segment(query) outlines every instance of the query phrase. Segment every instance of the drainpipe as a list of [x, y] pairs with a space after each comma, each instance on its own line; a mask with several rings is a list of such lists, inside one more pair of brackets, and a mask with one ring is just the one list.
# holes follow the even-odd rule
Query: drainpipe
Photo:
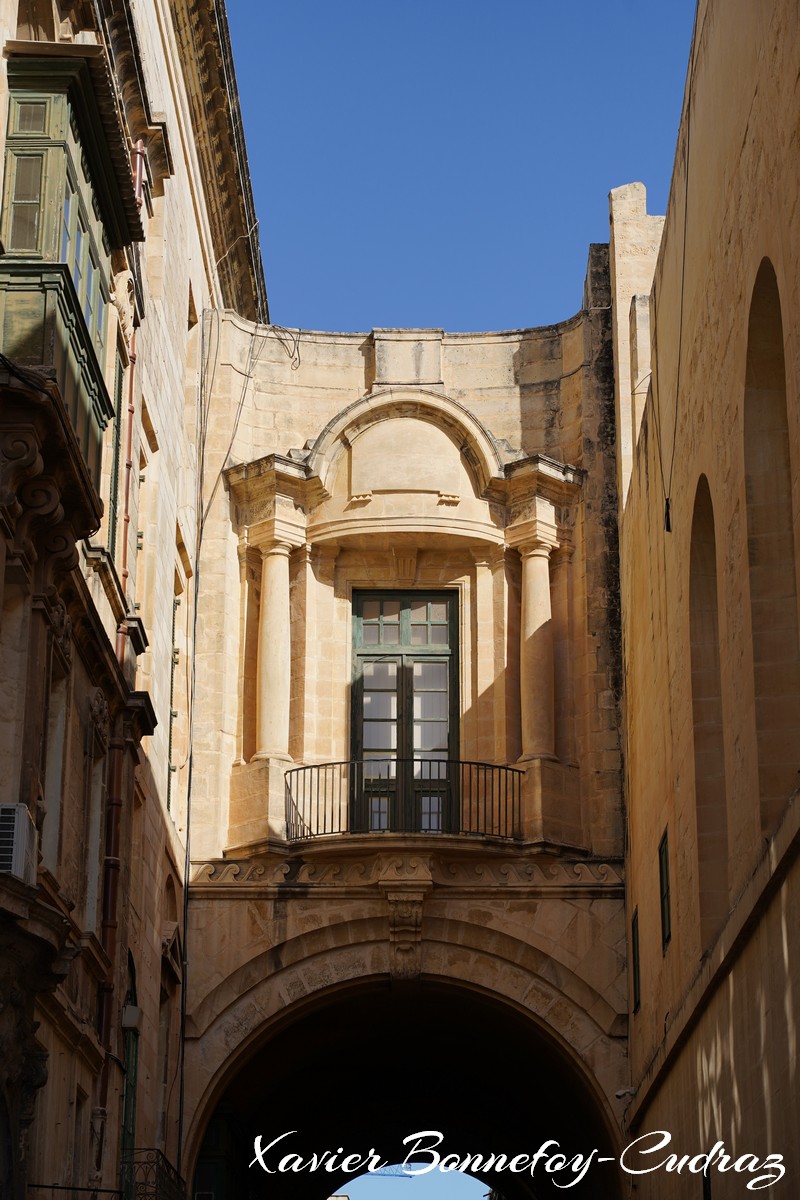
[[[123, 523], [122, 561], [121, 576], [124, 602], [127, 609], [128, 556], [130, 521], [130, 492], [133, 464], [132, 457], [133, 431], [135, 412], [135, 399], [136, 329], [134, 325], [129, 356], [130, 371], [127, 410], [128, 418], [126, 446]], [[136, 201], [140, 209], [143, 203], [143, 192], [145, 151], [143, 139], [138, 139], [133, 150], [134, 165], [134, 184]], [[117, 630], [116, 653], [118, 661], [123, 664], [125, 656], [125, 646], [128, 632], [124, 617]]]
[[[124, 493], [122, 555], [121, 578], [124, 602], [127, 610], [127, 584], [129, 576], [128, 563], [128, 556], [130, 521], [130, 492], [133, 463], [132, 458], [133, 434], [135, 411], [135, 402], [136, 328], [134, 328], [131, 339], [131, 347], [129, 357], [130, 373], [128, 395], [125, 474]], [[124, 615], [117, 629], [116, 654], [119, 663], [124, 664], [126, 639], [129, 637]]]
[[123, 782], [125, 743], [123, 724], [124, 717], [121, 713], [117, 718], [117, 727], [109, 743], [109, 774], [106, 813], [105, 852], [103, 870], [103, 900], [101, 934], [101, 944], [111, 963], [109, 974], [99, 988], [97, 1030], [100, 1044], [106, 1050], [100, 1080], [99, 1109], [105, 1114], [96, 1150], [96, 1167], [101, 1172], [103, 1165], [111, 1064], [113, 1056], [111, 1043], [117, 942], [117, 918], [120, 866], [120, 822], [123, 803]]
[[138, 206], [141, 208], [143, 201], [144, 166], [145, 152], [144, 143], [142, 139], [138, 139], [132, 152], [135, 159], [134, 178], [135, 195]]

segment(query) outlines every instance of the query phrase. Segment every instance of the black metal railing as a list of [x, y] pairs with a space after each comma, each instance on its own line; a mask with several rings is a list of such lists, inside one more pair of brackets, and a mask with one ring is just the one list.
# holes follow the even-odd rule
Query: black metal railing
[[336, 834], [414, 833], [436, 835], [461, 835], [510, 839], [520, 838], [520, 782], [524, 772], [512, 767], [460, 760], [375, 758], [320, 764], [292, 769], [286, 772], [286, 806], [287, 836], [290, 841]]
[[186, 1183], [160, 1150], [151, 1148], [134, 1150], [127, 1155], [123, 1164], [123, 1190], [124, 1200], [186, 1200]]
[[120, 1190], [97, 1187], [77, 1187], [72, 1185], [56, 1184], [28, 1183], [27, 1188], [27, 1200], [122, 1200], [122, 1194]]

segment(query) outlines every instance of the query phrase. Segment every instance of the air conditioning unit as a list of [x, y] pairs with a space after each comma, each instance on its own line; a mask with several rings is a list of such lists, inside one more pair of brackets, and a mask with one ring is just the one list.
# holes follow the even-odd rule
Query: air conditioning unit
[[31, 886], [35, 886], [37, 874], [37, 832], [35, 824], [26, 805], [20, 803], [0, 805], [0, 872], [13, 874]]

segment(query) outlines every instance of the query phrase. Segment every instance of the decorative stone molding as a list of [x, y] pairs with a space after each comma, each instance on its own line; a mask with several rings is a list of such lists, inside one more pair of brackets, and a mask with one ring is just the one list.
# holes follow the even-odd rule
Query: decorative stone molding
[[402, 587], [411, 587], [415, 583], [417, 567], [417, 549], [405, 549], [393, 551], [397, 584]]
[[398, 891], [388, 891], [384, 893], [389, 909], [389, 939], [392, 950], [390, 961], [390, 971], [393, 978], [400, 979], [414, 979], [420, 974], [421, 964], [422, 916], [425, 891], [411, 891], [403, 889]]
[[66, 606], [62, 598], [55, 593], [50, 603], [49, 616], [54, 644], [59, 652], [65, 667], [69, 668], [71, 664], [72, 619], [68, 613]]
[[0, 528], [7, 542], [7, 566], [16, 579], [44, 595], [62, 573], [72, 570], [78, 561], [76, 543], [99, 528], [102, 507], [58, 388], [50, 373], [12, 368], [0, 374]]
[[96, 688], [90, 697], [89, 706], [89, 714], [90, 720], [94, 726], [96, 734], [105, 749], [107, 745], [110, 731], [110, 716], [108, 703], [102, 689]]
[[23, 509], [18, 497], [19, 490], [26, 481], [43, 473], [44, 466], [40, 451], [41, 442], [34, 426], [18, 426], [0, 431], [0, 513], [8, 531], [12, 530]]
[[299, 887], [306, 895], [310, 889], [339, 894], [346, 891], [363, 896], [364, 889], [377, 890], [384, 894], [404, 889], [427, 894], [433, 889], [462, 890], [468, 894], [484, 894], [488, 891], [513, 891], [529, 896], [597, 896], [618, 897], [623, 895], [623, 876], [621, 863], [581, 859], [569, 859], [540, 854], [535, 857], [495, 858], [450, 857], [433, 853], [429, 855], [365, 855], [357, 859], [324, 860], [317, 862], [292, 859], [275, 861], [266, 859], [220, 860], [193, 864], [191, 888], [217, 894], [223, 889], [229, 890], [232, 897], [239, 894], [281, 895]]
[[118, 272], [114, 277], [114, 284], [111, 298], [117, 310], [120, 324], [127, 349], [131, 348], [133, 336], [136, 304], [135, 297], [135, 287], [132, 273], [128, 269]]

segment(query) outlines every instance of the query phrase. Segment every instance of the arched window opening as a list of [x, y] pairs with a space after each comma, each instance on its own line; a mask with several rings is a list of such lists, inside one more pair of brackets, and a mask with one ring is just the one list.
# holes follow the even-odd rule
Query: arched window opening
[[701, 476], [696, 492], [691, 541], [689, 590], [692, 700], [701, 941], [703, 950], [707, 950], [720, 930], [728, 911], [728, 842], [724, 736], [721, 686], [715, 528], [712, 502], [706, 476]]
[[744, 443], [755, 706], [761, 823], [764, 834], [771, 835], [796, 785], [800, 758], [800, 649], [798, 645], [797, 605], [782, 317], [777, 281], [770, 261], [763, 259], [754, 288], [749, 321], [744, 410]]

